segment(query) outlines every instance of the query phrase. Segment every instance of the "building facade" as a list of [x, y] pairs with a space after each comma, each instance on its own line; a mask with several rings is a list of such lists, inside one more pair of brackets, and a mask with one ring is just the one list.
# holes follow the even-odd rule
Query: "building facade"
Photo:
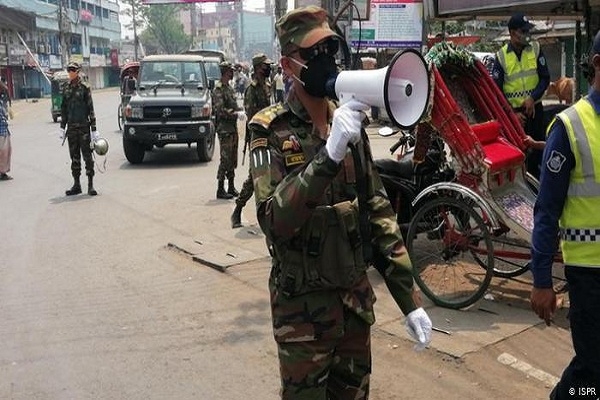
[[81, 63], [92, 87], [101, 89], [114, 80], [114, 74], [118, 74], [118, 54], [115, 45], [120, 40], [121, 30], [119, 19], [119, 6], [116, 0], [0, 0], [0, 76], [5, 77], [14, 98], [38, 97], [50, 94], [50, 84], [47, 78], [54, 72], [65, 68], [68, 61], [76, 61]]
[[242, 9], [242, 1], [232, 3], [215, 3], [215, 11], [209, 12], [203, 12], [200, 6], [189, 8], [181, 11], [180, 18], [185, 32], [193, 37], [195, 47], [223, 51], [231, 61], [249, 61], [253, 55], [259, 52], [263, 52], [273, 59], [277, 59], [277, 51], [274, 27], [275, 22], [272, 10], [267, 12], [262, 10], [251, 11]]

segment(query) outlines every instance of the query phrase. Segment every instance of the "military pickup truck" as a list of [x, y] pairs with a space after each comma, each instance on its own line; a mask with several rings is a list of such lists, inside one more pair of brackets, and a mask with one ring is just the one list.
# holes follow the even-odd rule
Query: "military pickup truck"
[[174, 54], [172, 55], [153, 55], [145, 57], [141, 62], [135, 92], [126, 108], [123, 135], [123, 145], [125, 156], [130, 163], [137, 164], [143, 161], [145, 153], [155, 147], [161, 148], [169, 144], [187, 144], [189, 148], [194, 142], [200, 162], [206, 162], [212, 159], [215, 146], [215, 127], [212, 115], [212, 100], [205, 69], [204, 58], [198, 55]]

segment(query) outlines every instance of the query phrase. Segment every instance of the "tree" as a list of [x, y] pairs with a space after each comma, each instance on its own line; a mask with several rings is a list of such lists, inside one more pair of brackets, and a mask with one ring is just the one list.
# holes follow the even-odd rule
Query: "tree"
[[124, 26], [133, 30], [134, 38], [134, 57], [136, 61], [138, 58], [138, 50], [139, 46], [138, 35], [138, 30], [144, 26], [146, 21], [145, 22], [144, 11], [147, 6], [142, 3], [142, 0], [124, 0], [124, 3], [130, 7], [125, 7], [123, 13], [132, 21]]
[[153, 5], [145, 7], [141, 10], [146, 23], [146, 31], [144, 36], [150, 38], [154, 38], [158, 45], [159, 50], [166, 53], [179, 53], [189, 48], [191, 44], [191, 37], [184, 32], [183, 25], [179, 19], [179, 13], [183, 6], [172, 4], [166, 5]]

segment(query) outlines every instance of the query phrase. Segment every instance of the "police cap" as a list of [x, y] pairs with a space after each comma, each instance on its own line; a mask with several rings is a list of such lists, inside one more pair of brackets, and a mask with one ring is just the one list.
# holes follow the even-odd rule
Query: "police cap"
[[512, 15], [508, 22], [508, 29], [511, 30], [521, 29], [522, 31], [527, 32], [533, 28], [534, 26], [523, 13], [517, 13]]

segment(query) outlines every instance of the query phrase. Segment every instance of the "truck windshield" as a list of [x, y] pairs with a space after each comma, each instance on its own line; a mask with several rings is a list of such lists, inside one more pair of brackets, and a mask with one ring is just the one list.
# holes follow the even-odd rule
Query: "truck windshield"
[[140, 85], [154, 85], [158, 84], [162, 86], [189, 84], [195, 84], [193, 85], [203, 84], [202, 77], [202, 68], [199, 62], [165, 61], [152, 61], [150, 62], [143, 62], [140, 77]]

